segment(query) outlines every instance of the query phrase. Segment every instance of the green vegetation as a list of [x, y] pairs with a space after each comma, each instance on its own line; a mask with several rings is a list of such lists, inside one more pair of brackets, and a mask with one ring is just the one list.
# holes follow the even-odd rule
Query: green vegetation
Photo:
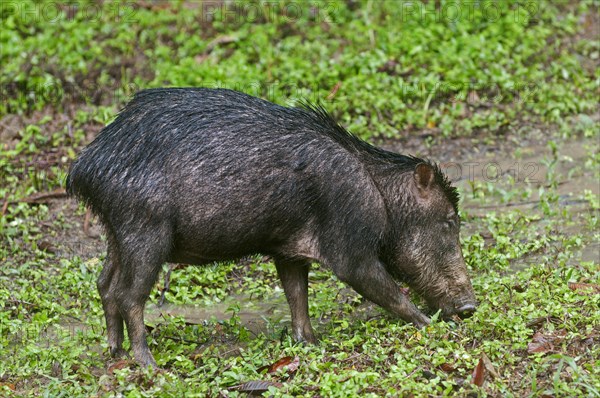
[[[350, 0], [325, 2], [142, 2], [138, 3], [11, 1], [0, 2], [0, 369], [0, 396], [242, 396], [257, 385], [275, 396], [552, 396], [557, 397], [600, 396], [599, 147], [598, 91], [600, 80], [597, 3], [497, 2], [387, 2]], [[451, 322], [436, 321], [420, 332], [363, 299], [317, 264], [310, 274], [310, 312], [321, 343], [313, 347], [296, 344], [289, 338], [289, 312], [273, 264], [259, 255], [236, 263], [173, 269], [161, 316], [156, 306], [165, 285], [161, 277], [150, 299], [148, 311], [149, 345], [162, 371], [155, 373], [107, 357], [103, 315], [95, 284], [104, 257], [104, 242], [97, 235], [95, 219], [84, 234], [85, 210], [63, 196], [61, 189], [70, 162], [137, 89], [163, 86], [202, 86], [234, 88], [286, 105], [300, 98], [320, 99], [347, 129], [371, 141], [460, 166], [458, 186], [462, 196], [463, 250], [481, 306], [470, 320]], [[260, 369], [290, 355], [300, 361], [287, 370], [275, 365], [272, 374]]]

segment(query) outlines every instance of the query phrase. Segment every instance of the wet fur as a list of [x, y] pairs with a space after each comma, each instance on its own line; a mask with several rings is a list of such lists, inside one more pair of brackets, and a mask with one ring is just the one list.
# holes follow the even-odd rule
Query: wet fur
[[[407, 249], [401, 243], [410, 239], [414, 225], [435, 228], [439, 209], [426, 209], [415, 196], [413, 175], [418, 164], [428, 164], [433, 172], [435, 197], [442, 205], [457, 210], [458, 194], [436, 166], [420, 158], [392, 153], [373, 146], [348, 133], [321, 106], [305, 103], [299, 108], [287, 108], [231, 90], [191, 89], [154, 89], [140, 92], [79, 156], [72, 166], [67, 181], [67, 191], [86, 203], [104, 225], [108, 239], [108, 255], [98, 284], [106, 316], [110, 350], [115, 355], [122, 353], [123, 327], [125, 321], [136, 359], [142, 364], [156, 365], [146, 344], [143, 326], [143, 306], [164, 262], [203, 264], [258, 253], [273, 255], [291, 308], [294, 334], [298, 340], [315, 341], [308, 317], [307, 295], [308, 265], [314, 261], [324, 264], [361, 294], [407, 320], [421, 326], [429, 321], [399, 291], [393, 278], [417, 284], [421, 293], [426, 293], [426, 281], [414, 276], [421, 272], [432, 283], [446, 277], [436, 264], [424, 263], [414, 263], [422, 248]], [[416, 251], [406, 257], [403, 250]], [[413, 261], [412, 269], [402, 261]]]

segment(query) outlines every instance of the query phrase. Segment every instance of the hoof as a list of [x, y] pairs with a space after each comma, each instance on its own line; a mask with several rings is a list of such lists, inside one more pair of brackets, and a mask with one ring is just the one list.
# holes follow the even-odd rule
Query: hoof
[[119, 359], [120, 358], [125, 358], [129, 359], [131, 358], [128, 352], [122, 348], [116, 348], [114, 349], [110, 349], [110, 354], [111, 358]]

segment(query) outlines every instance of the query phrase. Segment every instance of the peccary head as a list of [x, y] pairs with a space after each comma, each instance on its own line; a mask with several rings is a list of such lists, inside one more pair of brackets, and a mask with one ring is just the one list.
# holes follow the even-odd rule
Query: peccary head
[[388, 267], [388, 271], [398, 279], [405, 282], [423, 298], [433, 310], [441, 309], [444, 319], [456, 314], [462, 317], [471, 315], [475, 311], [477, 303], [462, 254], [459, 240], [458, 193], [437, 166], [426, 163], [418, 163], [415, 168], [403, 173], [392, 182], [392, 190], [387, 192], [394, 198], [387, 198], [393, 206], [388, 206], [390, 217], [389, 233], [386, 239], [386, 253], [384, 261]]

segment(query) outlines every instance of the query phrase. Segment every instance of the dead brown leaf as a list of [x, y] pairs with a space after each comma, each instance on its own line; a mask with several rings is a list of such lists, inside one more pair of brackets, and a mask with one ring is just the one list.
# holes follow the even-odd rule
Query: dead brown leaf
[[588, 295], [595, 294], [600, 294], [600, 286], [595, 284], [585, 283], [579, 283], [569, 282], [568, 287], [572, 290], [580, 294]]
[[494, 366], [491, 361], [484, 352], [483, 354], [482, 352], [481, 359], [484, 364], [485, 368], [490, 375], [495, 378], [499, 378], [499, 376]]
[[256, 393], [262, 393], [268, 390], [269, 387], [272, 386], [279, 388], [283, 386], [283, 384], [278, 382], [265, 381], [259, 380], [255, 380], [253, 381], [249, 381], [240, 385], [232, 387], [230, 389], [253, 394]]
[[473, 384], [477, 386], [482, 387], [485, 381], [486, 371], [483, 358], [480, 358], [480, 359], [476, 367], [473, 372], [471, 380], [471, 384]]
[[447, 373], [453, 372], [455, 369], [456, 368], [452, 365], [448, 363], [443, 363], [440, 365], [440, 369]]
[[529, 354], [536, 353], [545, 353], [553, 350], [554, 347], [549, 337], [544, 335], [538, 331], [533, 337], [531, 342], [528, 344], [528, 348], [527, 350]]
[[260, 372], [266, 369], [268, 373], [272, 374], [285, 367], [287, 367], [287, 370], [290, 374], [295, 372], [298, 369], [300, 361], [298, 356], [293, 357], [287, 356], [280, 359], [273, 364], [264, 366], [258, 369], [259, 373]]
[[129, 366], [131, 365], [131, 361], [127, 359], [123, 359], [116, 362], [108, 367], [107, 371], [109, 375], [113, 375], [115, 370], [119, 370]]
[[514, 290], [519, 293], [522, 293], [527, 289], [518, 283], [516, 283], [513, 287]]
[[472, 104], [476, 104], [480, 102], [480, 98], [478, 94], [475, 90], [473, 90], [469, 92], [467, 98], [467, 103]]
[[342, 82], [338, 81], [327, 96], [326, 99], [329, 100], [333, 99], [334, 97], [341, 87]]
[[4, 387], [6, 387], [10, 390], [15, 391], [16, 389], [16, 388], [15, 384], [11, 383], [4, 382], [0, 382], [0, 389]]

